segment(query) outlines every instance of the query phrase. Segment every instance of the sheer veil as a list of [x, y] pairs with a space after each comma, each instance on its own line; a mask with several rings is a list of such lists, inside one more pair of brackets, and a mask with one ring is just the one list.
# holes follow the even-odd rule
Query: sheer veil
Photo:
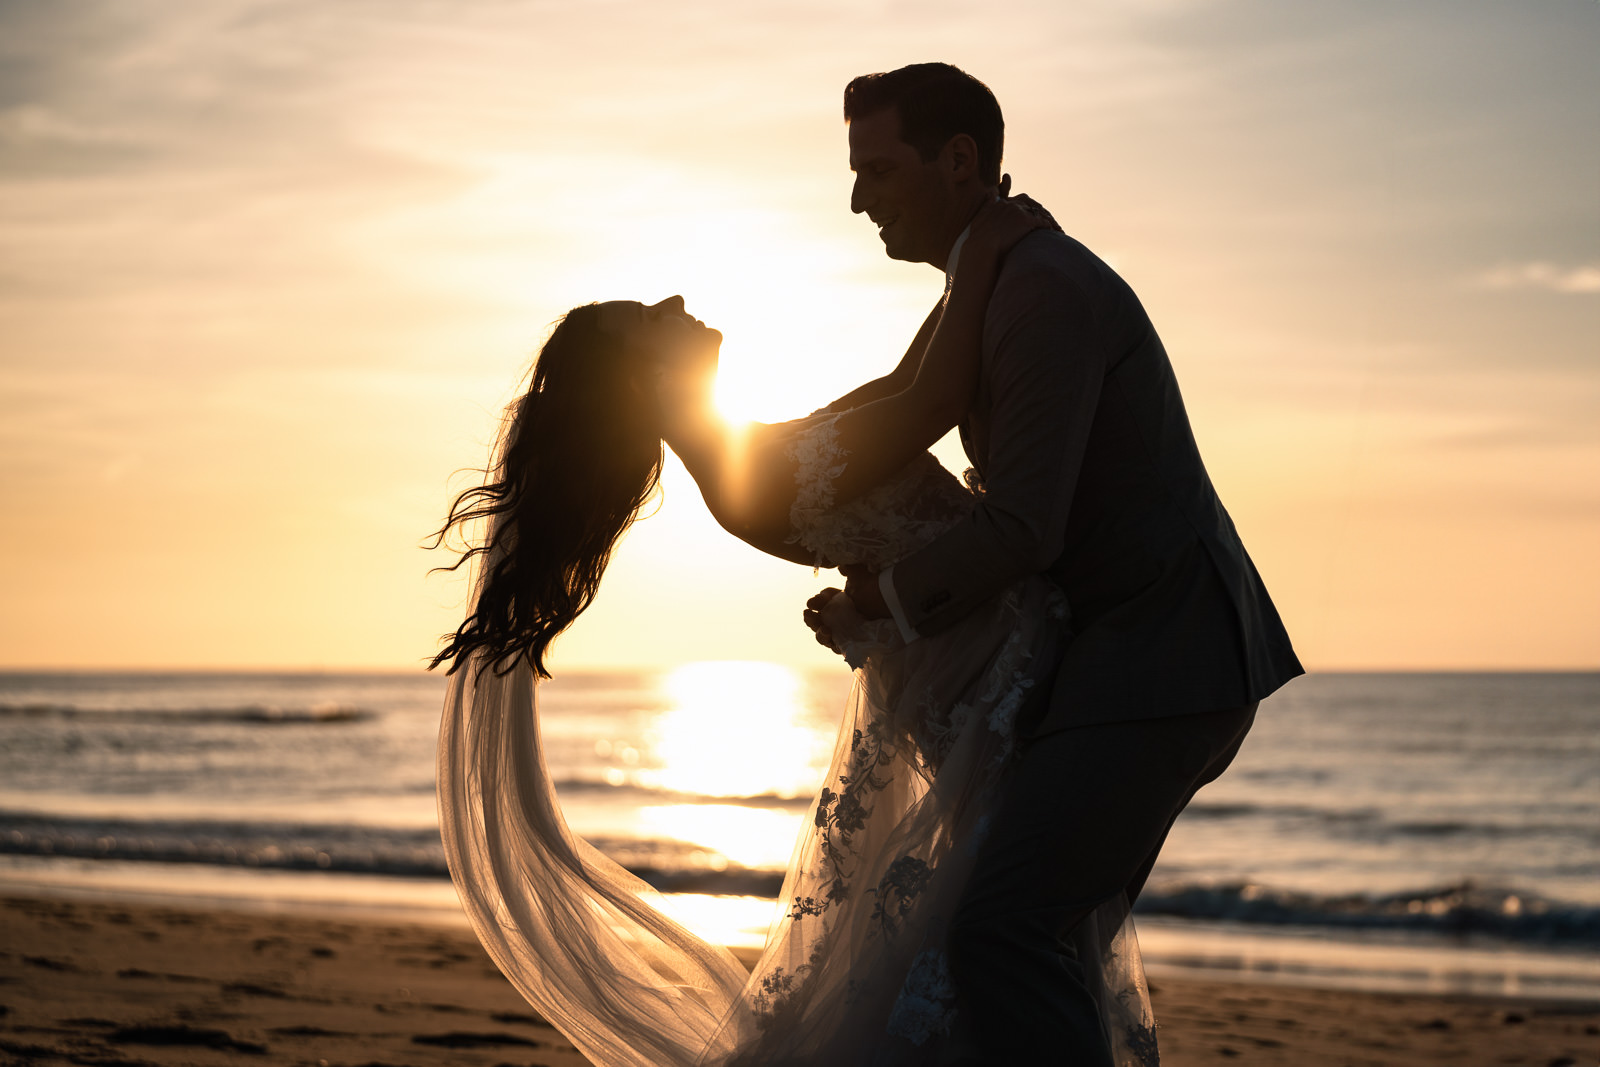
[[524, 659], [511, 670], [502, 676], [472, 661], [454, 672], [444, 709], [437, 768], [440, 830], [449, 867], [467, 917], [490, 956], [531, 1005], [597, 1064], [663, 1067], [694, 1064], [714, 1041], [750, 976], [727, 949], [705, 942], [654, 907], [655, 890], [568, 830], [547, 772], [538, 727], [536, 678]]

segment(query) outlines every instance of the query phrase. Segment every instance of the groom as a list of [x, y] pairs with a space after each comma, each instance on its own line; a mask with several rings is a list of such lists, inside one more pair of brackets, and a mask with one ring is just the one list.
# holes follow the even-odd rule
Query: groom
[[[1217, 777], [1235, 756], [1262, 699], [1302, 671], [1280, 619], [1203, 467], [1168, 357], [1137, 297], [1123, 280], [1085, 247], [1063, 234], [1040, 230], [1012, 250], [997, 281], [985, 319], [980, 385], [959, 431], [984, 489], [969, 517], [883, 573], [848, 572], [847, 593], [863, 616], [894, 619], [908, 642], [937, 633], [1026, 573], [1045, 572], [1069, 601], [1071, 636], [1052, 684], [1034, 703], [1010, 794], [987, 837], [951, 928], [950, 961], [977, 1063], [1110, 1065], [1109, 1041], [1077, 961], [1073, 932], [1103, 901], [1136, 898], [1175, 819], [1199, 788]], [[888, 255], [954, 273], [969, 221], [1000, 190], [1003, 119], [996, 99], [982, 83], [950, 65], [933, 63], [857, 77], [844, 90], [853, 185], [851, 209], [876, 224]], [[938, 315], [937, 308], [899, 368], [829, 406], [853, 407], [907, 386]], [[829, 643], [817, 612], [832, 590], [812, 599], [805, 620]]]

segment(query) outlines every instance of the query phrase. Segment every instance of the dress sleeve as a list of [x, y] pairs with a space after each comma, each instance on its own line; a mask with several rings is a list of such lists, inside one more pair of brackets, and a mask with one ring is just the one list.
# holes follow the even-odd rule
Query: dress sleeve
[[972, 495], [928, 453], [921, 453], [890, 477], [858, 497], [838, 502], [835, 486], [850, 460], [850, 452], [841, 445], [837, 424], [838, 414], [797, 423], [783, 453], [795, 466], [795, 495], [789, 514], [791, 543], [797, 543], [812, 554], [818, 566], [861, 564], [878, 571], [929, 542], [972, 508]]
[[844, 471], [848, 454], [838, 443], [837, 414], [814, 416], [799, 424], [784, 450], [785, 457], [795, 463], [795, 495], [789, 514], [791, 532], [787, 542], [797, 543], [813, 554], [816, 567], [829, 566], [829, 546], [823, 527], [835, 501], [835, 482]]

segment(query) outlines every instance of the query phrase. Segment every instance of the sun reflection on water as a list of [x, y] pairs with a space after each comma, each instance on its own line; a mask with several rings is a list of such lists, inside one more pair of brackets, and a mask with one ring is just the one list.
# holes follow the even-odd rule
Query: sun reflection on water
[[687, 664], [673, 671], [663, 682], [673, 706], [657, 718], [650, 738], [657, 766], [640, 774], [649, 785], [677, 792], [717, 797], [803, 797], [815, 792], [826, 769], [829, 736], [808, 720], [801, 699], [801, 680], [790, 670], [775, 663], [742, 661], [708, 661]]
[[690, 928], [706, 940], [735, 949], [757, 950], [763, 947], [769, 926], [773, 920], [776, 903], [769, 898], [696, 894], [668, 894], [654, 900], [672, 917]]
[[804, 814], [797, 810], [749, 807], [729, 804], [677, 804], [642, 807], [639, 811], [640, 824], [653, 834], [689, 841], [715, 850], [716, 857], [707, 864], [714, 869], [723, 869], [728, 863], [759, 869], [783, 869], [788, 863]]
[[[725, 798], [727, 802], [667, 803], [640, 807], [634, 815], [643, 834], [690, 842], [712, 853], [711, 866], [733, 865], [766, 870], [782, 870], [788, 861], [805, 812], [796, 799], [814, 795], [826, 770], [831, 747], [831, 724], [808, 715], [801, 678], [785, 667], [767, 662], [713, 661], [687, 664], [670, 673], [661, 684], [670, 704], [645, 731], [642, 753], [630, 777], [649, 787], [699, 798]], [[796, 803], [774, 804], [775, 798], [794, 799]], [[738, 803], [743, 798], [767, 798], [753, 803]]]

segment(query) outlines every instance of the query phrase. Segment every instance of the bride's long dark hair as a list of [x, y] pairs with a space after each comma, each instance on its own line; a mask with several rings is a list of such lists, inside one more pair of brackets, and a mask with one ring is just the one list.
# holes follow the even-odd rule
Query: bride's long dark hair
[[633, 368], [620, 338], [601, 329], [599, 306], [588, 305], [571, 310], [552, 332], [536, 360], [528, 390], [511, 406], [484, 484], [466, 490], [455, 499], [432, 547], [438, 547], [451, 530], [486, 520], [487, 534], [446, 570], [455, 570], [478, 556], [480, 570], [472, 611], [429, 665], [455, 671], [481, 651], [481, 665], [503, 673], [524, 656], [537, 674], [547, 678], [546, 655], [550, 643], [590, 605], [617, 541], [658, 484], [663, 457], [654, 392], [648, 377]]

